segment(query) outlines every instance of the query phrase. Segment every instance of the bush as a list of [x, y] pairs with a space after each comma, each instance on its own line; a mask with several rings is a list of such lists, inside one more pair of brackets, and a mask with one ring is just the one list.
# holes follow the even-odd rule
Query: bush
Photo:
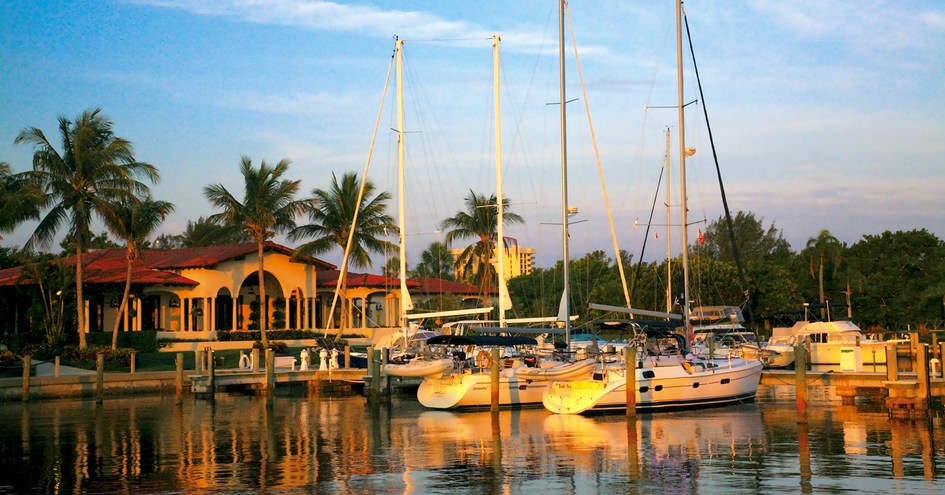
[[81, 349], [73, 346], [68, 346], [63, 349], [63, 358], [67, 359], [74, 362], [80, 367], [93, 369], [96, 365], [98, 354], [104, 354], [105, 370], [110, 371], [120, 371], [130, 369], [130, 365], [131, 355], [136, 351], [134, 349], [124, 348], [113, 350], [109, 347], [99, 346], [89, 346], [85, 349]]
[[0, 351], [0, 376], [6, 377], [15, 376], [22, 376], [22, 365], [21, 358], [12, 352], [4, 350], [5, 351]]
[[[119, 332], [118, 339], [118, 348], [131, 348], [136, 350], [140, 353], [144, 353], [157, 352], [161, 346], [157, 338], [157, 331], [152, 330], [148, 331]], [[112, 340], [112, 332], [91, 332], [87, 334], [87, 342], [89, 346], [98, 346], [110, 348]]]

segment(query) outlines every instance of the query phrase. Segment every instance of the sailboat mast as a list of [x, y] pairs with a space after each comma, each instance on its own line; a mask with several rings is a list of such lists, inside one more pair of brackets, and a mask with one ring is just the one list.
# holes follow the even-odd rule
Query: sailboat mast
[[403, 102], [403, 69], [402, 52], [403, 40], [396, 38], [395, 43], [397, 87], [397, 96], [398, 104], [397, 108], [398, 158], [398, 200], [399, 256], [400, 302], [400, 323], [402, 328], [407, 328], [407, 311], [414, 308], [406, 284], [406, 255], [405, 232], [405, 201], [404, 156], [404, 142], [405, 130]]
[[679, 141], [680, 181], [681, 207], [681, 233], [684, 297], [682, 315], [688, 338], [692, 338], [689, 331], [690, 321], [688, 265], [688, 226], [686, 180], [686, 166], [685, 161], [686, 157], [685, 138], [684, 110], [683, 71], [682, 44], [682, 0], [676, 0], [677, 56], [677, 82], [678, 104]]
[[495, 132], [496, 164], [497, 230], [496, 250], [495, 254], [497, 258], [497, 279], [499, 287], [498, 315], [500, 328], [506, 327], [506, 302], [509, 298], [505, 280], [504, 219], [504, 201], [502, 185], [502, 156], [501, 133], [500, 96], [500, 82], [499, 71], [500, 65], [499, 50], [500, 38], [497, 34], [493, 36], [494, 94]]
[[671, 204], [671, 192], [672, 188], [671, 179], [671, 134], [668, 127], [665, 132], [665, 136], [666, 142], [665, 147], [664, 168], [666, 172], [666, 216], [667, 269], [666, 304], [666, 312], [671, 313], [673, 308], [672, 293], [672, 274], [671, 261], [672, 257], [671, 230], [672, 221]]
[[564, 23], [564, 0], [559, 0], [559, 106], [560, 118], [561, 152], [562, 198], [562, 234], [563, 256], [563, 286], [562, 305], [564, 309], [564, 324], [566, 342], [570, 350], [570, 319], [569, 262], [568, 203], [567, 156], [566, 107], [565, 68]]

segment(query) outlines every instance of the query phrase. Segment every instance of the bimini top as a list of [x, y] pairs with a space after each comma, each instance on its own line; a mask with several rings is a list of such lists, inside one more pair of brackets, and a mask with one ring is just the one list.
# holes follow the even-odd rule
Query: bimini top
[[489, 346], [510, 346], [529, 345], [534, 346], [538, 343], [534, 338], [521, 336], [465, 335], [458, 336], [448, 335], [438, 335], [427, 340], [426, 345], [466, 345]]
[[470, 327], [465, 330], [478, 333], [501, 334], [530, 334], [539, 335], [543, 334], [560, 335], [565, 334], [564, 329], [560, 328], [525, 327], [497, 327], [484, 326], [480, 327]]

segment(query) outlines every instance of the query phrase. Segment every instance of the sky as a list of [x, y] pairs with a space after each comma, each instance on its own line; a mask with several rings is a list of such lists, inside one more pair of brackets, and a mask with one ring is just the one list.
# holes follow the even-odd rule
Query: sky
[[[56, 119], [99, 107], [114, 122], [116, 134], [133, 142], [137, 159], [158, 166], [163, 180], [152, 186], [153, 196], [177, 205], [160, 232], [181, 234], [189, 221], [215, 212], [202, 193], [206, 184], [221, 183], [241, 199], [240, 157], [271, 163], [290, 158], [290, 176], [302, 182], [302, 195], [329, 187], [332, 174], [358, 172], [392, 195], [391, 212], [397, 214], [395, 76], [385, 85], [396, 36], [404, 40], [405, 203], [408, 260], [412, 265], [429, 243], [444, 237], [438, 222], [462, 209], [468, 192], [493, 193], [496, 185], [492, 35], [500, 35], [501, 150], [504, 194], [525, 223], [508, 227], [505, 234], [537, 250], [538, 267], [561, 260], [561, 180], [557, 0], [509, 2], [229, 0], [116, 0], [104, 1], [7, 2], [0, 19], [0, 159], [20, 172], [31, 167], [32, 147], [13, 144], [21, 129], [36, 126], [58, 144]], [[697, 150], [686, 162], [690, 236], [723, 213], [703, 111], [708, 113], [730, 209], [751, 211], [768, 226], [773, 224], [796, 251], [824, 228], [848, 244], [887, 230], [926, 229], [945, 239], [945, 4], [938, 1], [735, 0], [726, 2], [691, 0], [685, 6], [705, 98], [700, 97], [688, 49], [684, 65], [686, 146]], [[650, 211], [656, 206], [644, 259], [662, 259], [666, 252], [666, 186], [659, 186], [667, 128], [672, 136], [670, 239], [679, 239], [678, 135], [677, 102], [675, 21], [672, 1], [573, 1], [566, 39], [568, 204], [579, 209], [569, 228], [572, 257], [597, 249], [613, 254], [600, 175], [604, 180], [620, 248], [640, 256]], [[5, 246], [22, 246], [36, 225], [30, 221], [0, 241]], [[321, 257], [339, 264], [340, 251]], [[373, 272], [379, 272], [383, 256], [375, 256]]]

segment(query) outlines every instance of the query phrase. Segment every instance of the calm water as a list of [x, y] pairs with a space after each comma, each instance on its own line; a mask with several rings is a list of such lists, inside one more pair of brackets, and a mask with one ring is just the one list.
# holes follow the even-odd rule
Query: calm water
[[459, 413], [424, 410], [414, 399], [396, 397], [390, 404], [368, 405], [363, 397], [276, 396], [268, 408], [266, 398], [229, 394], [218, 395], [215, 402], [187, 398], [179, 408], [171, 396], [106, 400], [102, 406], [88, 400], [0, 404], [0, 493], [303, 493], [526, 494], [530, 495], [616, 493], [865, 493], [940, 494], [945, 492], [945, 425], [941, 416], [921, 421], [888, 420], [884, 411], [874, 406], [843, 406], [812, 389], [811, 419], [806, 427], [796, 425], [791, 389], [762, 386], [757, 403], [720, 409], [643, 415], [629, 428], [624, 416], [554, 416], [543, 409]]

